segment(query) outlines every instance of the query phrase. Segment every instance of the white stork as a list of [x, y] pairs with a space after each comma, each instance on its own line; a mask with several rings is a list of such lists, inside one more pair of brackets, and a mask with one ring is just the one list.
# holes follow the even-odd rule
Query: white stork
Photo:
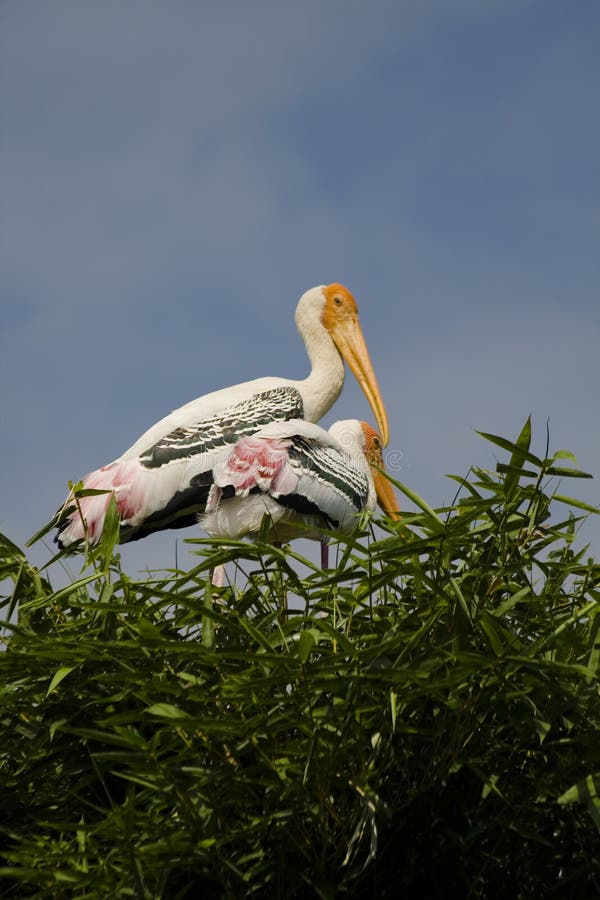
[[99, 541], [110, 497], [114, 493], [120, 520], [120, 543], [142, 538], [155, 531], [192, 525], [204, 509], [212, 483], [212, 471], [219, 457], [243, 436], [252, 434], [268, 423], [299, 419], [316, 422], [327, 412], [340, 394], [344, 380], [344, 359], [355, 375], [371, 406], [384, 442], [388, 442], [388, 426], [386, 413], [360, 325], [356, 303], [351, 293], [340, 283], [310, 289], [301, 297], [296, 310], [296, 325], [305, 345], [312, 366], [310, 374], [303, 380], [266, 377], [207, 394], [177, 409], [153, 426], [116, 460], [89, 474], [83, 480], [83, 490], [97, 490], [105, 493], [79, 496], [71, 493], [57, 514], [57, 541], [61, 547], [69, 547], [85, 539], [91, 546]]
[[256, 539], [261, 532], [270, 541], [283, 542], [299, 537], [321, 540], [323, 549], [322, 565], [327, 566], [325, 530], [349, 535], [358, 528], [363, 513], [373, 512], [377, 502], [391, 519], [399, 517], [399, 507], [393, 488], [384, 473], [381, 436], [365, 422], [350, 420], [337, 422], [327, 431], [316, 425], [300, 419], [268, 424], [252, 435], [241, 437], [230, 451], [219, 459], [213, 470], [213, 484], [209, 492], [205, 513], [199, 519], [201, 526], [213, 537], [239, 538], [247, 536]]

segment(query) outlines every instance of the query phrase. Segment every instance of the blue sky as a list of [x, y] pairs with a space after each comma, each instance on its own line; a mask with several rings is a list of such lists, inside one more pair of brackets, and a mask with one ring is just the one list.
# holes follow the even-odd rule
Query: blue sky
[[[52, 3], [6, 1], [0, 7], [0, 375], [3, 388], [0, 482], [0, 529], [20, 545], [49, 518], [65, 494], [67, 482], [120, 455], [154, 420], [197, 395], [260, 375], [304, 376], [308, 365], [292, 320], [296, 301], [312, 285], [339, 280], [353, 290], [391, 421], [390, 451], [401, 466], [395, 473], [436, 506], [451, 500], [455, 486], [443, 475], [496, 462], [493, 448], [475, 435], [475, 428], [515, 437], [528, 414], [534, 417], [534, 449], [543, 454], [548, 418], [553, 449], [569, 447], [585, 469], [600, 476], [598, 405], [600, 318], [600, 5], [594, 0], [424, 0], [229, 2], [56, 0]], [[127, 568], [172, 565], [175, 542], [191, 532], [167, 532], [122, 549]], [[324, 421], [371, 414], [351, 375], [341, 398]], [[563, 491], [600, 504], [599, 481], [566, 483]], [[598, 554], [600, 527], [591, 523], [586, 530]], [[49, 553], [38, 546], [30, 556], [42, 563]]]

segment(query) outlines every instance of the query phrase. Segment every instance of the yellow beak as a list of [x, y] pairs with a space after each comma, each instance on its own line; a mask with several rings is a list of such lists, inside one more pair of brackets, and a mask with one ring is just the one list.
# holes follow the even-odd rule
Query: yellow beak
[[333, 341], [359, 383], [373, 411], [382, 440], [385, 447], [389, 442], [389, 429], [387, 415], [359, 321], [356, 315], [331, 324], [330, 333]]

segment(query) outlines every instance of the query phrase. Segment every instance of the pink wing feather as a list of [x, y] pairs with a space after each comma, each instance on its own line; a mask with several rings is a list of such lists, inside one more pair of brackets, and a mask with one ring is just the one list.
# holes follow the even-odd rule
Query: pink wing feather
[[206, 508], [207, 513], [213, 511], [218, 503], [222, 488], [229, 485], [234, 487], [236, 496], [245, 497], [256, 487], [265, 492], [269, 491], [274, 495], [280, 495], [292, 492], [297, 487], [298, 477], [289, 463], [288, 450], [291, 442], [287, 440], [250, 436], [240, 439], [227, 457], [217, 463], [213, 470], [214, 485], [211, 489]]
[[59, 531], [58, 540], [63, 547], [86, 538], [93, 544], [98, 541], [102, 532], [105, 517], [111, 497], [114, 493], [121, 523], [126, 524], [134, 518], [139, 511], [144, 501], [144, 493], [140, 478], [141, 466], [137, 459], [109, 464], [85, 476], [82, 481], [84, 489], [105, 490], [107, 493], [82, 497], [76, 500], [71, 493], [64, 505], [64, 509], [73, 505], [77, 508], [72, 512]]

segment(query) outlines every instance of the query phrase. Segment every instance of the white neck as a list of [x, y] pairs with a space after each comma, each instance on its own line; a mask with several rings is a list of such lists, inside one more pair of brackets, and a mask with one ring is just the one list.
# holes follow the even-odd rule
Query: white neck
[[304, 402], [304, 418], [310, 422], [317, 422], [333, 405], [341, 393], [344, 381], [344, 362], [331, 337], [321, 322], [320, 315], [297, 315], [296, 322], [298, 330], [304, 342], [312, 367], [309, 376], [297, 384]]

